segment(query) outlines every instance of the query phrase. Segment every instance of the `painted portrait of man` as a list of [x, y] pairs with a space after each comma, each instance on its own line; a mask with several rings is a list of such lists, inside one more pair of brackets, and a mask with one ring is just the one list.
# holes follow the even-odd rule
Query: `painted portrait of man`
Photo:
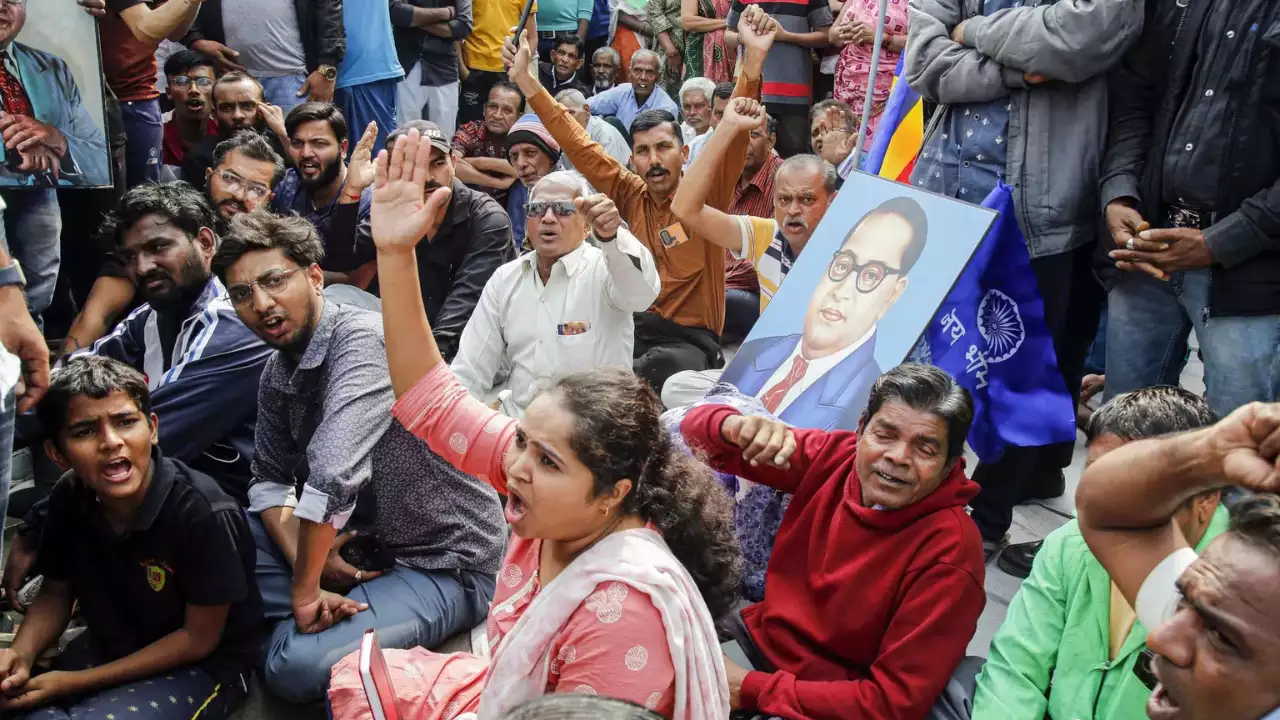
[[767, 410], [785, 422], [799, 427], [856, 430], [871, 386], [882, 370], [874, 357], [878, 323], [908, 287], [908, 274], [926, 249], [929, 222], [923, 207], [912, 197], [899, 196], [880, 203], [856, 221], [831, 256], [810, 297], [800, 333], [751, 339], [744, 344], [721, 380], [734, 385], [743, 393], [759, 398]]

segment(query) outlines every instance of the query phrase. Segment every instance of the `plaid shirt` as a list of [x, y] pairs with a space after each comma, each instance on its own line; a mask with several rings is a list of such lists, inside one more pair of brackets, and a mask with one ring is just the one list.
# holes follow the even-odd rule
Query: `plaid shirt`
[[[464, 124], [458, 128], [452, 142], [452, 153], [454, 160], [475, 157], [493, 158], [507, 160], [506, 136], [497, 136], [489, 131], [482, 120], [476, 120]], [[496, 199], [501, 203], [506, 201], [507, 191], [481, 186], [469, 186]]]
[[[775, 151], [771, 151], [770, 157], [745, 185], [740, 182], [735, 188], [734, 197], [728, 214], [735, 215], [744, 215], [772, 219], [774, 210], [773, 193], [774, 182], [777, 171], [783, 160]], [[758, 280], [754, 266], [749, 259], [737, 260], [726, 250], [725, 267], [727, 289], [759, 290]]]

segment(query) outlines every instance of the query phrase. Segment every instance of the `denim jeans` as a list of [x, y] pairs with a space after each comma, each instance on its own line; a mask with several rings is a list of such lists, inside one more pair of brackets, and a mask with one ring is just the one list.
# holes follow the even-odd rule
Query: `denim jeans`
[[293, 108], [307, 101], [307, 97], [298, 97], [297, 93], [307, 79], [307, 75], [287, 75], [272, 77], [263, 77], [257, 78], [263, 87], [264, 98], [267, 103], [280, 107], [286, 116]]
[[453, 635], [476, 626], [485, 619], [495, 586], [495, 576], [459, 570], [421, 571], [398, 565], [376, 578], [356, 586], [346, 596], [369, 605], [368, 609], [318, 634], [299, 633], [292, 618], [291, 591], [292, 570], [257, 515], [248, 516], [257, 547], [256, 576], [264, 606], [264, 615], [268, 621], [277, 621], [267, 644], [262, 680], [277, 696], [294, 703], [318, 702], [326, 696], [332, 666], [358, 647], [365, 629], [377, 628], [380, 645], [385, 648], [436, 647]]
[[[385, 79], [363, 84], [336, 89], [333, 103], [338, 105], [347, 121], [350, 135], [358, 140], [370, 121], [377, 121], [378, 133], [373, 150], [374, 156], [384, 147], [386, 138], [396, 127], [397, 79]], [[351, 143], [349, 152], [354, 152], [355, 143]]]
[[1128, 273], [1110, 290], [1105, 396], [1107, 400], [1121, 393], [1168, 382], [1174, 370], [1183, 364], [1188, 334], [1194, 329], [1202, 352], [1207, 400], [1214, 412], [1222, 416], [1251, 401], [1276, 401], [1280, 396], [1280, 314], [1242, 317], [1211, 317], [1209, 306], [1210, 270], [1176, 272], [1166, 283], [1139, 273]]
[[60, 237], [62, 226], [61, 215], [56, 190], [50, 189], [4, 190], [0, 192], [7, 206], [3, 212], [3, 221], [0, 225], [0, 247], [4, 247], [21, 265], [27, 280], [25, 293], [28, 307], [38, 325], [41, 321], [41, 315], [51, 304], [57, 282], [60, 262]]
[[120, 107], [127, 137], [126, 150], [126, 173], [127, 187], [131, 188], [146, 182], [160, 183], [161, 179], [162, 162], [161, 155], [163, 140], [163, 122], [158, 100], [149, 100], [121, 102]]

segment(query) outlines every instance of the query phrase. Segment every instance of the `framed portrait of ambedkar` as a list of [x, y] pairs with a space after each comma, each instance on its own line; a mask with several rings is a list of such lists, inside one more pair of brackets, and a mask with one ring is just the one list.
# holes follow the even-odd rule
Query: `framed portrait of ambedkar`
[[905, 360], [972, 257], [997, 215], [994, 211], [863, 173], [852, 173], [720, 380], [756, 398], [774, 415], [792, 426], [830, 430], [855, 430], [876, 377]]
[[0, 0], [0, 139], [0, 187], [100, 187], [112, 184], [110, 153], [107, 140], [100, 51], [97, 22], [73, 0]]

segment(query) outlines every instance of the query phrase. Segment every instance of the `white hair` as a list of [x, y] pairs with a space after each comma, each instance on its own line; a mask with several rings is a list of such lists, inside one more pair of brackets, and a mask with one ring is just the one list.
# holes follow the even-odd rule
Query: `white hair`
[[584, 94], [579, 90], [571, 88], [562, 91], [555, 96], [555, 100], [568, 108], [576, 110], [580, 109], [586, 105], [588, 101]]
[[634, 52], [629, 62], [633, 65], [637, 57], [652, 57], [655, 62], [661, 66], [661, 56], [655, 51], [647, 49], [639, 49]]
[[621, 65], [621, 58], [617, 50], [607, 45], [598, 48], [593, 54], [592, 57], [593, 62], [595, 57], [603, 53], [609, 54], [611, 56], [612, 60], [615, 65]]
[[713, 101], [716, 84], [708, 78], [704, 77], [693, 77], [683, 83], [679, 91], [679, 100], [682, 106], [687, 93], [694, 91], [701, 92], [708, 103]]
[[548, 173], [534, 185], [529, 195], [530, 199], [539, 194], [540, 189], [549, 184], [554, 185], [570, 190], [574, 198], [587, 196], [591, 194], [590, 186], [582, 174], [576, 171], [564, 170], [559, 170]]

